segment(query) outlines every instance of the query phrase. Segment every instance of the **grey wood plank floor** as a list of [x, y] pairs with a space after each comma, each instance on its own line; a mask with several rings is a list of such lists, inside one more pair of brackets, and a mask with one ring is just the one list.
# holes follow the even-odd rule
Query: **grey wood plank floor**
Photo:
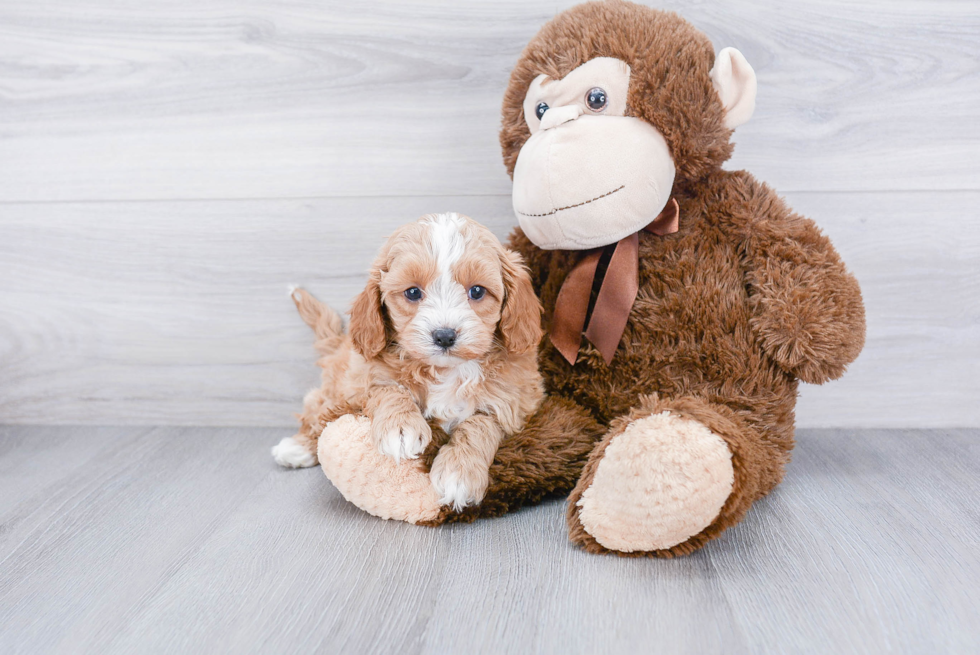
[[589, 556], [567, 543], [561, 499], [493, 521], [431, 529], [375, 519], [348, 505], [318, 470], [288, 471], [275, 468], [267, 448], [285, 432], [271, 428], [126, 428], [0, 426], [0, 653], [36, 653], [541, 652], [727, 652], [976, 652], [980, 644], [980, 514], [978, 510], [980, 443], [977, 430], [802, 430], [786, 482], [752, 510], [746, 521], [694, 556], [668, 561]]

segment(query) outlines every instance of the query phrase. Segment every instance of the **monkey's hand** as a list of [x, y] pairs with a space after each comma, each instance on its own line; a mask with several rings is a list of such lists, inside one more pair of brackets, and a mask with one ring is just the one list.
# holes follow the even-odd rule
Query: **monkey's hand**
[[808, 383], [819, 384], [841, 376], [847, 365], [856, 358], [863, 346], [865, 333], [864, 311], [858, 284], [839, 262], [812, 262], [798, 263], [780, 259], [774, 259], [747, 274], [749, 300], [753, 315], [751, 323], [767, 353], [785, 370]]
[[742, 262], [752, 315], [751, 323], [765, 351], [782, 368], [805, 382], [819, 384], [841, 376], [847, 365], [855, 359], [863, 347], [865, 336], [865, 313], [859, 286], [829, 241], [811, 220], [791, 212], [782, 200], [768, 187], [752, 180], [742, 199], [748, 202], [740, 210], [751, 211], [753, 215], [742, 223]]

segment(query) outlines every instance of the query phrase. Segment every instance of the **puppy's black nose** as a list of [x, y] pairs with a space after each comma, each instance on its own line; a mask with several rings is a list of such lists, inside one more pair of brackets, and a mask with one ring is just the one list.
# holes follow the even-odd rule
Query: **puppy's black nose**
[[457, 334], [455, 330], [448, 328], [441, 328], [433, 331], [432, 334], [433, 341], [442, 348], [448, 349], [456, 342]]

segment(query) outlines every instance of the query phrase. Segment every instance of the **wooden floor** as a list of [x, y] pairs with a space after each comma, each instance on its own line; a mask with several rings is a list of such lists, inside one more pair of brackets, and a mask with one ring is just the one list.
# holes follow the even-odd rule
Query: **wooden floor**
[[432, 529], [374, 519], [345, 502], [318, 470], [288, 471], [275, 467], [267, 450], [285, 431], [273, 428], [0, 427], [0, 653], [266, 653], [659, 652], [976, 652], [980, 645], [980, 476], [980, 440], [977, 430], [891, 431], [803, 430], [786, 482], [752, 511], [746, 521], [694, 556], [671, 561], [625, 559], [581, 553], [566, 541], [561, 499], [494, 521]]

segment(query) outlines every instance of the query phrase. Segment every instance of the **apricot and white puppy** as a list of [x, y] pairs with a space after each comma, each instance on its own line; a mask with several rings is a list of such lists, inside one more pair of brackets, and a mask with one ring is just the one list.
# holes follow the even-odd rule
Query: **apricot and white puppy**
[[322, 429], [319, 417], [340, 406], [363, 412], [371, 419], [371, 436], [379, 451], [397, 460], [418, 457], [432, 440], [428, 419], [436, 420], [451, 437], [436, 456], [429, 476], [442, 501], [458, 510], [481, 501], [489, 484], [489, 469], [502, 438], [521, 429], [543, 398], [543, 383], [537, 368], [537, 347], [541, 337], [541, 308], [519, 254], [506, 250], [489, 230], [465, 216], [452, 213], [427, 215], [393, 233], [374, 262], [366, 288], [353, 302], [348, 334], [343, 335], [338, 315], [301, 289], [292, 293], [300, 313], [316, 332], [324, 385], [306, 396], [299, 434], [283, 440], [272, 452], [283, 466], [311, 466], [317, 463], [317, 440]]

